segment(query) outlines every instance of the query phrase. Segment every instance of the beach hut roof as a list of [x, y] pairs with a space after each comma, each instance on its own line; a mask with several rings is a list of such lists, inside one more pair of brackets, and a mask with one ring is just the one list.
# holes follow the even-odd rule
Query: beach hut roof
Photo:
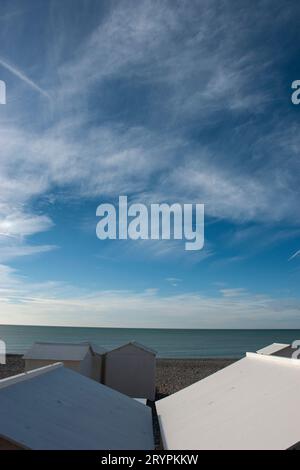
[[[297, 353], [299, 349], [296, 347], [294, 348], [290, 345], [288, 344], [274, 343], [256, 352], [259, 354], [270, 355], [274, 356], [290, 358], [294, 358], [294, 353]], [[298, 359], [300, 358], [300, 354], [296, 354], [295, 358]]]
[[87, 449], [91, 450], [110, 449], [153, 449], [153, 438], [151, 409], [135, 400], [64, 367], [60, 364], [55, 364], [6, 379], [0, 380], [0, 437], [23, 447], [31, 449]]
[[116, 347], [109, 350], [108, 352], [116, 351], [124, 348], [125, 347], [129, 345], [131, 345], [139, 349], [149, 353], [155, 356], [156, 356], [157, 352], [154, 350], [136, 341], [132, 340], [132, 341], [122, 344]]
[[67, 343], [45, 342], [35, 342], [32, 346], [24, 355], [24, 359], [52, 360], [59, 361], [79, 361], [83, 359], [89, 351], [93, 354], [104, 354], [106, 350], [97, 346], [95, 346], [87, 342], [77, 343]]
[[104, 355], [107, 351], [107, 349], [93, 342], [89, 343], [93, 353], [97, 355]]
[[271, 355], [280, 351], [290, 346], [287, 344], [277, 343], [273, 343], [257, 351], [258, 354]]
[[[272, 354], [274, 356], [290, 358], [293, 358], [294, 353], [298, 353], [300, 349], [296, 348], [292, 348], [291, 346], [286, 346], [286, 347]], [[299, 354], [296, 354], [297, 358], [296, 356], [295, 358], [299, 359]]]
[[276, 450], [287, 449], [300, 441], [300, 430], [298, 425], [300, 418], [300, 361], [295, 359], [247, 353], [246, 357], [218, 372], [156, 403], [164, 446], [165, 449], [237, 449], [255, 449]]

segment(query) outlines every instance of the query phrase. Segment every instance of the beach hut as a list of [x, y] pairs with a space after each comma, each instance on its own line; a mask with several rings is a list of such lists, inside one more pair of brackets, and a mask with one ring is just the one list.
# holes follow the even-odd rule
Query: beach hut
[[65, 367], [61, 364], [54, 364], [6, 379], [0, 380], [0, 449], [64, 450], [152, 450], [154, 446], [151, 409], [136, 401]]
[[103, 360], [103, 356], [106, 350], [104, 349], [86, 342], [80, 343], [66, 343], [44, 342], [37, 342], [24, 354], [25, 366], [25, 371], [29, 371], [35, 369], [57, 362], [62, 362], [66, 367], [93, 379], [101, 382]]
[[156, 360], [156, 352], [149, 348], [133, 341], [107, 352], [105, 356], [104, 374], [103, 375], [105, 385], [115, 389], [131, 397], [155, 400], [155, 382]]
[[300, 414], [300, 361], [296, 359], [251, 353], [247, 353], [246, 357], [218, 372], [156, 403], [164, 449], [169, 450], [186, 449], [209, 450], [283, 450], [288, 449], [300, 442], [300, 430], [299, 426]]

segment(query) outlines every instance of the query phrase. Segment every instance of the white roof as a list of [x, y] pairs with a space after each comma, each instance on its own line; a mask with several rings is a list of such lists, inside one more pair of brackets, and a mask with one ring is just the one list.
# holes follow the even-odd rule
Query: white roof
[[300, 440], [300, 360], [248, 353], [245, 358], [222, 370], [156, 403], [164, 445], [164, 449], [231, 450], [249, 449], [276, 450], [288, 449]]
[[151, 409], [134, 400], [120, 393], [62, 366], [62, 364], [56, 364], [6, 379], [0, 380], [0, 436], [8, 440], [30, 449], [64, 449], [68, 450], [81, 449], [95, 450], [138, 449], [150, 450], [154, 448]]
[[290, 346], [289, 344], [275, 343], [272, 344], [267, 346], [257, 351], [258, 354], [271, 355], [286, 348]]
[[95, 353], [102, 354], [106, 351], [104, 349], [97, 346], [91, 345], [87, 342], [79, 343], [66, 343], [44, 342], [35, 342], [32, 346], [24, 355], [24, 359], [50, 360], [61, 361], [79, 361], [83, 359], [89, 351], [93, 354]]

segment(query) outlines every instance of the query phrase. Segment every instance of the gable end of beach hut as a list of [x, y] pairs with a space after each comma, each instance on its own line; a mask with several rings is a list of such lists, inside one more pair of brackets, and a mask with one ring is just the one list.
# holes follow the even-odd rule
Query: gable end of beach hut
[[139, 343], [132, 341], [107, 352], [105, 356], [105, 368], [103, 376], [103, 381], [106, 385], [127, 395], [134, 398], [141, 398], [148, 399], [152, 401], [155, 399], [156, 354], [155, 351]]

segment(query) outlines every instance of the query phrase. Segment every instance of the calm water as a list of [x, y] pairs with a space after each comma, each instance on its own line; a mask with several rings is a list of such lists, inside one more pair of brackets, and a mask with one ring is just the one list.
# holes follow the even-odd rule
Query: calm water
[[202, 357], [242, 357], [246, 351], [253, 352], [273, 342], [290, 343], [296, 339], [300, 339], [300, 330], [190, 330], [168, 329], [129, 329], [107, 328], [84, 328], [62, 327], [18, 326], [0, 326], [0, 338], [6, 342], [7, 353], [23, 353], [35, 341], [64, 341], [68, 342], [85, 341], [91, 341], [108, 348], [114, 347], [131, 340], [136, 340], [156, 350], [159, 357], [195, 358]]

